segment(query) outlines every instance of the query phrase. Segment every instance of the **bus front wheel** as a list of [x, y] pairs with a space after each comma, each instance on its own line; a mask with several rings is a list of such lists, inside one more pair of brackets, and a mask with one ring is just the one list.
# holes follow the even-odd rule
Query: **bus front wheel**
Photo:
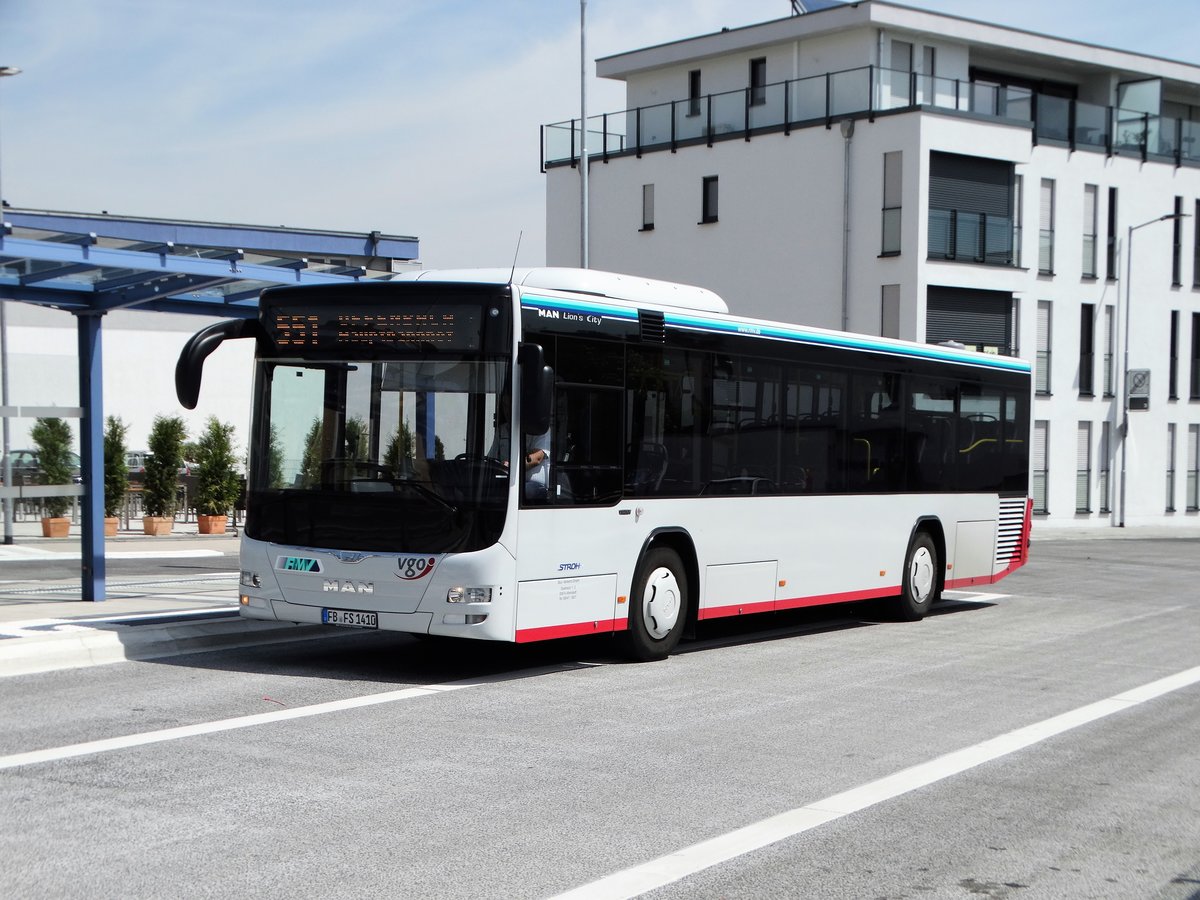
[[907, 551], [901, 587], [901, 594], [897, 601], [896, 610], [900, 619], [907, 621], [916, 621], [924, 617], [939, 598], [939, 557], [936, 543], [927, 531], [919, 531], [913, 538]]
[[629, 657], [639, 662], [666, 658], [678, 644], [685, 626], [688, 600], [686, 572], [678, 555], [670, 549], [658, 548], [650, 551], [643, 559], [636, 574], [630, 600], [628, 627], [624, 635], [624, 650]]

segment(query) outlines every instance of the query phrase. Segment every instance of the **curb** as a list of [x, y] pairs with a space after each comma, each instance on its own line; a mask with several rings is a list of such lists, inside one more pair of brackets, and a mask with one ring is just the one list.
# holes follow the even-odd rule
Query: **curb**
[[95, 666], [132, 660], [144, 660], [228, 649], [243, 646], [308, 640], [330, 635], [326, 626], [250, 620], [231, 617], [225, 620], [155, 625], [88, 625], [64, 623], [61, 631], [0, 639], [0, 678]]

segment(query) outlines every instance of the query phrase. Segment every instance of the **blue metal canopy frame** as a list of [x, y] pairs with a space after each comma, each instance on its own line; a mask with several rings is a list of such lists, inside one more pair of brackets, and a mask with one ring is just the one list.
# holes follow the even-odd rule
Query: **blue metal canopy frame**
[[[0, 301], [12, 300], [64, 310], [76, 315], [80, 396], [83, 411], [80, 430], [81, 469], [83, 473], [81, 579], [82, 599], [102, 602], [106, 593], [103, 524], [103, 436], [102, 317], [111, 310], [132, 309], [236, 318], [255, 317], [261, 290], [272, 285], [354, 283], [369, 278], [367, 267], [325, 264], [310, 266], [307, 258], [366, 257], [381, 264], [375, 274], [385, 278], [393, 260], [408, 261], [418, 258], [418, 240], [412, 237], [189, 222], [84, 214], [5, 209], [0, 220]], [[0, 416], [19, 415], [16, 407], [0, 407]], [[0, 497], [12, 497], [17, 488], [4, 485]]]

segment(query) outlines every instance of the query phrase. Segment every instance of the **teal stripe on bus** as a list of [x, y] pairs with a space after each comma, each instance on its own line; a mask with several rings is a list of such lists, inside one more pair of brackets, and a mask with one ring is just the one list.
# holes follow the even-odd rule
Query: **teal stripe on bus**
[[[961, 364], [1024, 373], [1031, 372], [1031, 363], [1018, 358], [961, 352], [933, 345], [897, 346], [863, 336], [819, 333], [776, 324], [717, 319], [664, 311], [665, 325], [692, 330], [777, 339], [842, 349], [848, 349]], [[638, 318], [637, 310], [597, 302], [522, 295], [522, 305], [537, 309], [554, 309], [582, 313], [589, 313], [632, 321]]]
[[598, 314], [637, 322], [638, 316], [637, 310], [628, 308], [603, 304], [592, 301], [578, 301], [555, 298], [540, 297], [526, 294], [522, 294], [522, 307], [528, 306], [532, 308], [555, 309], [567, 311]]

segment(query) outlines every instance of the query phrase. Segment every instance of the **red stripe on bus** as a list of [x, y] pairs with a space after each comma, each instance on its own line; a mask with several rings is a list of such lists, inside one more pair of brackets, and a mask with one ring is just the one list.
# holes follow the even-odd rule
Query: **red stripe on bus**
[[739, 615], [825, 605], [896, 596], [900, 591], [899, 586], [886, 587], [805, 597], [790, 598], [772, 601], [706, 608], [700, 611], [699, 616], [701, 620]]
[[533, 642], [561, 638], [614, 632], [627, 630], [628, 624], [627, 619], [613, 619], [615, 620], [593, 621], [535, 628], [517, 630], [515, 638], [517, 643]]

